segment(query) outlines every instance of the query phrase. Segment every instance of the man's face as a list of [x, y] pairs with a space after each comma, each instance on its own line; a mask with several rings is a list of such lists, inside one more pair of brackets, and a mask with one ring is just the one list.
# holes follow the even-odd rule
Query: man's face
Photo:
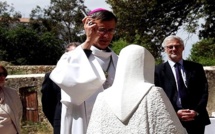
[[110, 43], [111, 42], [115, 32], [116, 22], [113, 20], [115, 19], [108, 21], [102, 21], [101, 23], [101, 20], [96, 20], [93, 22], [97, 24], [97, 26], [98, 30], [97, 28], [98, 35], [99, 37], [97, 38], [99, 39], [94, 42], [94, 46], [100, 49], [104, 49], [108, 47]]
[[180, 41], [176, 40], [169, 40], [171, 41], [167, 41], [165, 48], [165, 52], [166, 52], [170, 60], [175, 61], [173, 62], [177, 62], [181, 60], [182, 58], [182, 53], [184, 49], [184, 46], [180, 44]]

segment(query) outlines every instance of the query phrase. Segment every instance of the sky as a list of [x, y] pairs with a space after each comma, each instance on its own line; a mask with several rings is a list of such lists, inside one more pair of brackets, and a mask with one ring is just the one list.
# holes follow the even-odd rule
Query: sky
[[[13, 4], [13, 6], [15, 9], [15, 11], [17, 11], [21, 12], [22, 16], [25, 18], [29, 17], [29, 13], [30, 14], [32, 9], [36, 7], [37, 5], [41, 7], [42, 8], [46, 8], [50, 4], [50, 0], [0, 0], [1, 1], [8, 1], [6, 2], [10, 5]], [[192, 44], [196, 43], [199, 40], [197, 35], [195, 34], [190, 35], [181, 28], [182, 29], [178, 31], [177, 35], [181, 37], [184, 41], [185, 45], [185, 49], [183, 55], [183, 56], [185, 59], [189, 56], [190, 52], [191, 47], [192, 49]], [[87, 6], [87, 8], [91, 10], [97, 8], [102, 7], [100, 8], [105, 8], [111, 10], [110, 6], [104, 1], [106, 0], [84, 0], [85, 2], [85, 6]], [[166, 56], [164, 56], [164, 59], [166, 59]]]

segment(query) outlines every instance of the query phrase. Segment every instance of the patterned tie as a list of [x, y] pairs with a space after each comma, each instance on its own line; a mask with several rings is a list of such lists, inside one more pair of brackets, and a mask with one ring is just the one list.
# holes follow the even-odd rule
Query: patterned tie
[[174, 65], [175, 69], [176, 75], [178, 86], [178, 95], [179, 99], [178, 97], [180, 104], [178, 105], [182, 104], [180, 105], [183, 106], [183, 102], [186, 98], [187, 93], [186, 90], [187, 90], [183, 80], [182, 75], [180, 69], [181, 64], [179, 63], [177, 63]]

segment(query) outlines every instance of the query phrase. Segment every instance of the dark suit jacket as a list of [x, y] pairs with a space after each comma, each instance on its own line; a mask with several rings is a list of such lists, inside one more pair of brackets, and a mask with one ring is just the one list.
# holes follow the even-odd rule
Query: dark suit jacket
[[61, 91], [60, 87], [53, 82], [49, 77], [50, 73], [47, 73], [45, 76], [44, 80], [42, 84], [42, 90], [41, 88], [42, 96], [42, 108], [45, 115], [51, 124], [54, 128], [54, 132], [55, 134], [59, 134], [60, 132], [60, 127], [61, 113], [61, 109], [62, 105], [60, 101], [61, 99]]
[[[188, 95], [185, 105], [182, 107], [186, 109], [190, 109], [194, 110], [200, 114], [195, 118], [195, 121], [199, 123], [197, 124], [205, 125], [210, 124], [208, 113], [206, 109], [208, 98], [208, 85], [204, 70], [203, 71], [203, 66], [200, 64], [189, 61], [184, 60], [183, 63], [184, 71], [185, 69], [186, 79], [187, 89]], [[170, 100], [176, 112], [179, 110], [176, 105], [177, 97], [177, 91], [176, 82], [172, 71], [170, 66], [168, 62], [164, 63], [156, 66], [155, 71], [155, 85], [163, 88], [165, 92]]]

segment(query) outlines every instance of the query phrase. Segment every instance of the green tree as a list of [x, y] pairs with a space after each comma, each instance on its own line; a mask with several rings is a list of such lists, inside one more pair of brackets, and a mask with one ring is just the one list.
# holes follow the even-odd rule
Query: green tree
[[137, 0], [136, 1], [130, 0], [106, 0], [111, 5], [114, 12], [117, 16], [119, 20], [117, 32], [118, 36], [124, 36], [128, 42], [134, 42], [141, 45], [145, 44], [145, 47], [149, 49], [154, 56], [158, 59], [161, 55], [162, 50], [161, 43], [164, 38], [170, 34], [174, 34], [178, 31], [179, 27], [183, 25], [186, 21], [186, 17], [191, 13], [197, 10], [197, 8], [195, 8], [200, 6], [196, 0], [175, 0], [171, 1], [167, 0], [152, 0], [148, 1], [148, 0], [143, 1]]
[[201, 13], [203, 14], [202, 16], [204, 17], [205, 21], [204, 25], [203, 23], [202, 26], [202, 30], [199, 31], [199, 37], [200, 39], [207, 38], [214, 38], [215, 36], [215, 1], [213, 0], [206, 0]]
[[123, 48], [129, 44], [125, 41], [126, 40], [120, 39], [116, 41], [113, 41], [111, 47], [116, 54], [119, 54], [122, 48]]
[[1, 14], [0, 19], [1, 17], [0, 24], [0, 60], [2, 60], [10, 62], [17, 65], [51, 65], [55, 64], [62, 54], [64, 49], [62, 46], [63, 42], [59, 39], [57, 34], [55, 34], [52, 30], [48, 30], [45, 26], [39, 23], [34, 23], [36, 22], [32, 21], [28, 23], [24, 23], [20, 22], [20, 19], [18, 19], [22, 17], [16, 12], [14, 12], [13, 8], [9, 6], [6, 2], [0, 2], [0, 8]]
[[0, 53], [1, 60], [8, 61], [16, 65], [51, 65], [56, 64], [57, 60], [59, 59], [63, 52], [62, 46], [61, 48], [60, 45], [61, 41], [57, 39], [49, 32], [45, 32], [42, 34], [37, 34], [37, 32], [30, 28], [22, 26], [23, 25], [17, 25], [17, 27], [13, 29], [8, 30], [3, 34], [4, 36], [3, 41], [1, 45], [1, 49], [0, 50], [5, 53]]
[[189, 55], [188, 60], [194, 61], [200, 63], [205, 66], [214, 66], [215, 64], [215, 38], [210, 38], [208, 39], [204, 39], [197, 43], [193, 45], [193, 48], [192, 46], [190, 57]]
[[51, 0], [50, 6], [46, 9], [43, 9], [43, 10], [39, 7], [38, 7], [33, 10], [32, 9], [31, 19], [34, 20], [35, 24], [45, 26], [43, 27], [48, 29], [46, 30], [52, 31], [56, 34], [57, 34], [59, 38], [65, 42], [64, 44], [68, 44], [70, 42], [74, 42], [74, 41], [78, 42], [82, 42], [84, 39], [83, 32], [82, 18], [83, 20], [84, 16], [81, 11], [81, 9], [83, 10], [87, 10], [83, 5], [83, 1], [71, 0]]
[[20, 13], [15, 11], [13, 6], [9, 5], [8, 5], [6, 1], [5, 2], [1, 2], [0, 0], [0, 26], [9, 28], [10, 24], [10, 23], [14, 23], [14, 22], [18, 23], [20, 18], [22, 17]]
[[77, 1], [71, 0], [66, 1], [52, 1], [51, 6], [47, 9], [42, 9], [38, 6], [32, 10], [31, 19], [29, 23], [24, 23], [20, 22], [21, 15], [16, 12], [14, 12], [14, 8], [5, 2], [0, 2], [0, 13], [1, 17], [0, 26], [0, 60], [5, 60], [17, 65], [51, 65], [55, 64], [62, 54], [64, 50], [64, 45], [71, 41], [80, 41], [81, 33], [84, 29], [80, 29], [82, 23], [81, 20], [83, 18], [83, 14], [81, 14], [80, 9], [74, 5], [71, 8], [68, 4], [70, 1], [70, 5]]

